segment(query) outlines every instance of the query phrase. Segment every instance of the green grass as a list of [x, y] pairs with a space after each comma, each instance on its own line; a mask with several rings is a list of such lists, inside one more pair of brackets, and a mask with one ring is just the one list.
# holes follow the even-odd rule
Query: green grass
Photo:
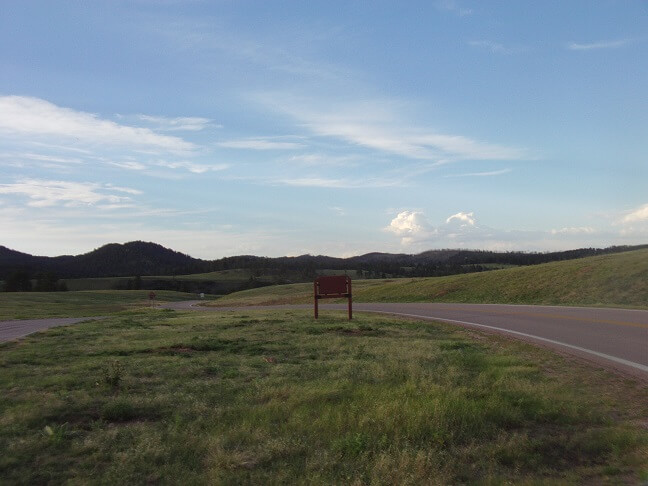
[[475, 484], [636, 484], [648, 468], [647, 391], [642, 385], [560, 357], [529, 345], [439, 324], [359, 314], [351, 323], [332, 311], [316, 322], [303, 311], [192, 314], [149, 309], [122, 313], [100, 321], [52, 329], [0, 347], [0, 476], [5, 484], [146, 484]]
[[[158, 281], [199, 282], [220, 282], [232, 284], [241, 284], [249, 280], [253, 274], [252, 270], [238, 269], [229, 270], [205, 273], [173, 276], [142, 276], [141, 278], [144, 285], [148, 282]], [[103, 277], [91, 278], [63, 279], [69, 290], [109, 290], [117, 288], [120, 286], [125, 287], [129, 281], [132, 281], [134, 277]], [[273, 277], [267, 276], [262, 276], [257, 279], [263, 282], [271, 282]]]
[[[79, 317], [103, 315], [138, 307], [150, 306], [149, 291], [141, 290], [138, 291], [99, 291], [55, 292], [15, 292], [0, 293], [0, 320], [49, 318], [47, 317]], [[156, 291], [156, 303], [196, 299], [196, 295], [178, 292], [166, 291]]]
[[[279, 277], [290, 281], [303, 281], [303, 277], [300, 272], [292, 271], [280, 277], [274, 274], [256, 275], [254, 271], [249, 269], [231, 269], [204, 273], [171, 276], [167, 275], [155, 276], [141, 276], [142, 282], [145, 287], [148, 282], [158, 282], [163, 281], [171, 284], [175, 282], [202, 283], [217, 283], [223, 285], [223, 289], [230, 291], [248, 282], [252, 278], [261, 283], [269, 283], [276, 282]], [[129, 277], [102, 277], [92, 278], [62, 279], [70, 291], [86, 290], [109, 290], [119, 288], [125, 288], [128, 282], [133, 280], [134, 276]], [[318, 270], [319, 275], [331, 275], [339, 273], [339, 271], [331, 270]], [[352, 270], [347, 273], [353, 278], [357, 277], [357, 272]]]
[[[608, 306], [648, 308], [648, 249], [539, 265], [444, 277], [354, 281], [353, 294], [355, 302], [446, 302]], [[292, 285], [267, 287], [234, 293], [215, 301], [214, 305], [247, 305], [305, 303], [312, 302], [312, 284], [296, 284]]]

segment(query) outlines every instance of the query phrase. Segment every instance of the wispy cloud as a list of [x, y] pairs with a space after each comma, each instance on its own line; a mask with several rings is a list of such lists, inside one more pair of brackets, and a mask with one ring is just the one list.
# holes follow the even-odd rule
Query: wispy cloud
[[610, 49], [619, 48], [624, 46], [630, 43], [630, 39], [619, 39], [617, 40], [598, 41], [589, 43], [580, 43], [572, 42], [566, 45], [569, 50], [585, 50], [606, 49]]
[[138, 115], [138, 119], [155, 125], [157, 130], [172, 131], [199, 131], [204, 129], [209, 126], [218, 128], [222, 128], [222, 125], [218, 125], [212, 124], [210, 119], [199, 117], [166, 117], [146, 115]]
[[97, 183], [64, 181], [37, 179], [23, 179], [14, 183], [0, 185], [0, 194], [24, 196], [29, 199], [28, 206], [35, 207], [61, 206], [71, 207], [83, 205], [94, 205], [105, 208], [112, 209], [131, 203], [131, 197], [116, 194], [114, 193], [141, 194], [139, 190]]
[[394, 180], [374, 179], [371, 178], [361, 179], [327, 178], [319, 177], [303, 177], [299, 178], [294, 178], [278, 179], [273, 182], [276, 184], [300, 187], [309, 187], [328, 188], [345, 189], [368, 188], [374, 188], [393, 187], [402, 185], [401, 181]]
[[173, 152], [190, 152], [196, 149], [195, 145], [178, 137], [158, 134], [149, 129], [124, 125], [105, 119], [93, 114], [59, 106], [39, 98], [19, 96], [2, 96], [0, 100], [0, 133], [28, 137], [55, 137], [59, 139], [80, 141], [91, 144], [99, 144], [113, 146], [124, 146]]
[[457, 15], [462, 16], [470, 15], [474, 13], [471, 8], [462, 7], [456, 0], [438, 0], [436, 4], [437, 8], [443, 11], [451, 12]]
[[0, 154], [0, 159], [23, 160], [29, 160], [41, 162], [64, 164], [78, 164], [83, 162], [82, 158], [74, 157], [66, 157], [62, 156], [33, 153], [4, 153]]
[[156, 161], [155, 165], [172, 169], [184, 169], [197, 174], [205, 173], [211, 171], [221, 171], [229, 168], [229, 164], [203, 164], [187, 161]]
[[504, 46], [503, 44], [487, 40], [476, 40], [472, 41], [468, 41], [467, 44], [474, 47], [487, 50], [495, 54], [513, 54], [525, 51], [525, 49], [521, 47], [516, 47]]
[[553, 229], [549, 232], [553, 235], [568, 235], [591, 234], [595, 232], [594, 228], [590, 227], [564, 227], [559, 229]]
[[225, 148], [259, 150], [289, 150], [303, 148], [303, 144], [295, 142], [278, 141], [270, 139], [259, 138], [253, 139], [234, 140], [216, 143], [216, 145]]
[[448, 178], [455, 177], [488, 177], [501, 175], [506, 174], [512, 172], [512, 169], [508, 168], [494, 171], [478, 172], [465, 173], [459, 174], [451, 174], [444, 176]]
[[431, 160], [440, 163], [463, 159], [482, 160], [521, 160], [529, 157], [525, 149], [478, 141], [465, 136], [444, 134], [406, 123], [405, 118], [397, 113], [396, 103], [382, 100], [360, 103], [350, 103], [321, 106], [307, 100], [297, 100], [291, 97], [274, 94], [258, 97], [262, 102], [278, 110], [293, 116], [301, 125], [310, 130], [317, 136], [335, 138], [350, 144], [413, 159]]

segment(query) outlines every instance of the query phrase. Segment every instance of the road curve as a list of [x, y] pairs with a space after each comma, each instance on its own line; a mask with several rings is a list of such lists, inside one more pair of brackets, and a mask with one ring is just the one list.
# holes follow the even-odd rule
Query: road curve
[[11, 341], [39, 331], [58, 326], [69, 325], [90, 320], [99, 319], [102, 317], [83, 317], [79, 318], [50, 318], [44, 319], [22, 320], [0, 321], [0, 342]]
[[[392, 314], [420, 319], [444, 321], [466, 327], [504, 334], [548, 347], [564, 353], [575, 355], [604, 366], [622, 371], [648, 380], [648, 310], [577, 307], [483, 304], [399, 303], [354, 303], [354, 310]], [[224, 307], [207, 307], [198, 305], [200, 301], [168, 304], [169, 308], [209, 311], [241, 310], [244, 308]], [[294, 308], [310, 308], [309, 304], [298, 306], [267, 306], [245, 307], [244, 310]], [[320, 305], [320, 309], [346, 309], [345, 305], [328, 304]]]

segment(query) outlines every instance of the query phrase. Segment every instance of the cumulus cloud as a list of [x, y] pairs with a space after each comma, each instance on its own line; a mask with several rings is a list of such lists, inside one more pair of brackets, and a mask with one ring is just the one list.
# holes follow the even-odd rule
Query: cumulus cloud
[[455, 222], [459, 223], [459, 226], [463, 227], [468, 226], [475, 226], [476, 222], [473, 212], [468, 213], [462, 212], [457, 213], [451, 216], [446, 219], [446, 224], [451, 224]]
[[76, 140], [84, 143], [158, 150], [170, 152], [193, 152], [197, 147], [179, 137], [159, 134], [150, 129], [123, 125], [101, 118], [97, 115], [59, 106], [39, 98], [20, 96], [1, 96], [0, 101], [0, 133], [31, 138], [40, 136], [68, 140]]
[[387, 228], [390, 231], [399, 236], [417, 236], [425, 232], [429, 225], [428, 224], [423, 213], [416, 211], [402, 211], [392, 220]]
[[132, 203], [132, 198], [114, 193], [141, 194], [138, 190], [127, 188], [88, 182], [80, 182], [34, 179], [23, 179], [13, 183], [0, 185], [0, 194], [23, 196], [29, 199], [28, 206], [35, 207], [46, 207], [59, 205], [69, 207], [88, 205], [96, 205], [101, 208], [107, 209], [114, 209], [120, 207], [129, 207]]
[[[458, 212], [449, 216], [438, 225], [432, 225], [421, 211], [401, 211], [385, 229], [401, 238], [400, 244], [411, 252], [427, 250], [433, 248], [465, 248], [504, 251], [515, 250], [559, 250], [596, 245], [601, 246], [609, 246], [613, 244], [627, 244], [631, 242], [622, 239], [624, 233], [603, 232], [595, 228], [583, 226], [577, 227], [567, 227], [546, 231], [538, 230], [534, 231], [510, 229], [499, 229], [480, 224], [474, 212]], [[626, 234], [636, 235], [637, 231], [629, 227], [625, 227]]]

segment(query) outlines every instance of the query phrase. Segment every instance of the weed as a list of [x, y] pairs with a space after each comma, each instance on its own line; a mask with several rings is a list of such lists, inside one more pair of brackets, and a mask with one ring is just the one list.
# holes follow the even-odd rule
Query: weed
[[106, 385], [114, 390], [118, 389], [122, 381], [123, 377], [123, 366], [119, 360], [115, 360], [110, 362], [104, 367], [103, 374], [103, 381]]
[[56, 424], [52, 425], [46, 425], [43, 429], [41, 433], [42, 435], [47, 441], [56, 446], [61, 445], [65, 441], [68, 436], [68, 423], [64, 423], [59, 425]]

